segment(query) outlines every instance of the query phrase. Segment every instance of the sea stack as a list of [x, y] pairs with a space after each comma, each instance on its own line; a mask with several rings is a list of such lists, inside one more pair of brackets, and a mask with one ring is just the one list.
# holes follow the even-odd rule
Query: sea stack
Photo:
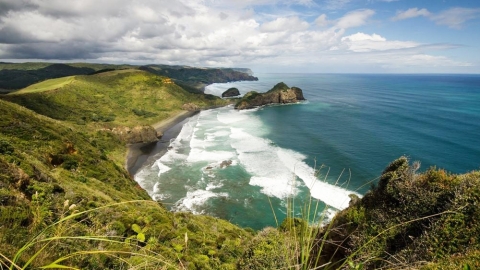
[[240, 94], [239, 90], [236, 88], [229, 88], [229, 89], [222, 93], [222, 98], [228, 97], [232, 97], [239, 96]]
[[297, 87], [288, 87], [285, 83], [281, 82], [276, 84], [272, 89], [265, 93], [260, 93], [253, 91], [249, 92], [235, 105], [235, 109], [241, 110], [244, 109], [249, 109], [261, 106], [272, 104], [281, 104], [296, 103], [305, 100], [303, 93], [301, 89]]

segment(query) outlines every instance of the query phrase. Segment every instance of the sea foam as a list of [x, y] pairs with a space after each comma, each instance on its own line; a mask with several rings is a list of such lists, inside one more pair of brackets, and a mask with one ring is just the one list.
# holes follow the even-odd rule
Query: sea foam
[[[289, 197], [298, 195], [302, 184], [309, 189], [312, 196], [317, 199], [336, 209], [342, 209], [348, 206], [351, 191], [319, 180], [315, 175], [315, 169], [309, 166], [305, 161], [308, 157], [295, 151], [279, 147], [268, 139], [269, 130], [255, 113], [258, 109], [246, 111], [236, 111], [232, 106], [211, 110], [203, 111], [188, 120], [177, 137], [171, 141], [168, 152], [157, 160], [152, 166], [146, 167], [134, 177], [149, 193], [155, 199], [167, 199], [177, 201], [171, 209], [175, 211], [190, 211], [197, 214], [205, 213], [205, 204], [214, 197], [229, 197], [228, 183], [237, 181], [235, 174], [228, 173], [230, 167], [240, 166], [250, 175], [247, 183], [251, 186], [258, 186], [260, 192], [270, 197], [274, 197], [284, 200]], [[179, 178], [184, 178], [177, 185], [186, 185], [184, 189], [176, 187], [175, 191], [165, 190], [162, 184], [164, 180], [171, 184], [177, 182]], [[225, 161], [231, 162], [229, 167], [219, 166]], [[215, 214], [215, 209], [210, 205], [208, 209], [209, 213]], [[235, 179], [225, 179], [225, 174], [229, 175]], [[240, 199], [241, 204], [245, 207], [245, 199]], [[242, 190], [235, 189], [236, 194]], [[226, 170], [223, 174], [219, 172]]]

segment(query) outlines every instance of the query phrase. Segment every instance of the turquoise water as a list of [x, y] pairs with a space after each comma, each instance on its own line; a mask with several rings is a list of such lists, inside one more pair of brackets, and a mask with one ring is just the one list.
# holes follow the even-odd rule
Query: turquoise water
[[[480, 168], [480, 75], [369, 75], [297, 74], [258, 74], [260, 81], [217, 84], [207, 87], [206, 92], [218, 95], [230, 87], [237, 86], [242, 94], [251, 90], [266, 91], [281, 80], [290, 86], [300, 87], [308, 101], [300, 104], [267, 107], [239, 112], [230, 107], [204, 111], [188, 120], [178, 137], [172, 142], [170, 151], [162, 157], [156, 157], [134, 176], [154, 199], [160, 200], [173, 210], [208, 214], [226, 219], [242, 226], [248, 226], [256, 229], [275, 224], [274, 212], [280, 222], [285, 216], [287, 198], [294, 198], [297, 206], [310, 197], [320, 200], [322, 210], [326, 204], [330, 214], [347, 206], [350, 193], [364, 194], [389, 162], [402, 155], [421, 162], [423, 170], [434, 165], [455, 173], [461, 173]], [[224, 167], [220, 165], [224, 161], [231, 161], [231, 165]]]

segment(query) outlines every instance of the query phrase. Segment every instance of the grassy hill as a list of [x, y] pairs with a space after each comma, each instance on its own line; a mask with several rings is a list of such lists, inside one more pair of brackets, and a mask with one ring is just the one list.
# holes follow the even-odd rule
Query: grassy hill
[[14, 102], [51, 118], [84, 125], [99, 123], [108, 126], [113, 126], [117, 125], [130, 126], [155, 123], [165, 119], [182, 110], [182, 105], [186, 103], [192, 103], [201, 108], [228, 104], [215, 96], [189, 93], [166, 77], [158, 76], [141, 70], [117, 70], [91, 75], [68, 77], [50, 80], [35, 84], [18, 91], [1, 97], [5, 100]]

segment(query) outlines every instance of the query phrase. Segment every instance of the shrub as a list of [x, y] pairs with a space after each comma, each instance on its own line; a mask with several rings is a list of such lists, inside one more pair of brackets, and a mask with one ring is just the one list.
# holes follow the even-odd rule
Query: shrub
[[0, 154], [10, 155], [13, 154], [14, 150], [14, 148], [8, 141], [4, 140], [0, 140]]

